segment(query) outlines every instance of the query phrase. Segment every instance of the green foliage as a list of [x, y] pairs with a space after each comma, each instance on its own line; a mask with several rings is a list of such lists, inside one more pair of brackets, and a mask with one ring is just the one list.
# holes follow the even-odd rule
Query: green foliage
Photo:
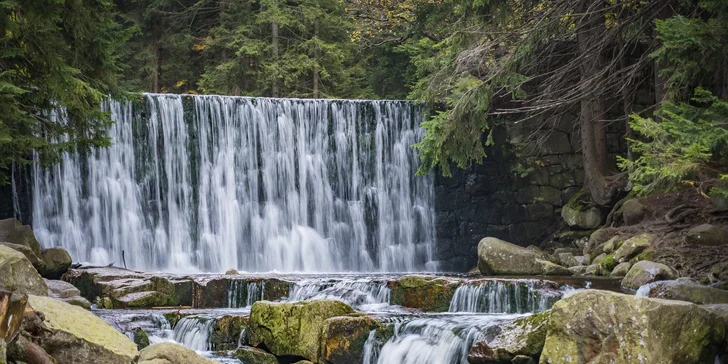
[[726, 150], [728, 135], [725, 122], [728, 118], [728, 103], [719, 99], [706, 90], [697, 88], [691, 104], [665, 102], [657, 112], [654, 119], [632, 115], [631, 127], [645, 139], [631, 140], [632, 148], [639, 156], [634, 162], [620, 157], [618, 162], [621, 169], [628, 170], [636, 192], [643, 195], [656, 191], [662, 191], [674, 189], [687, 182], [698, 181], [717, 176], [720, 172], [725, 170], [725, 164], [720, 161]]
[[4, 111], [0, 117], [0, 183], [6, 183], [11, 163], [25, 164], [32, 161], [35, 151], [43, 163], [54, 162], [62, 152], [108, 145], [109, 141], [104, 131], [110, 120], [98, 107], [106, 95], [117, 92], [117, 50], [124, 38], [113, 18], [113, 2], [106, 0], [57, 1], [53, 0], [1, 0], [0, 5], [0, 43], [0, 109]]

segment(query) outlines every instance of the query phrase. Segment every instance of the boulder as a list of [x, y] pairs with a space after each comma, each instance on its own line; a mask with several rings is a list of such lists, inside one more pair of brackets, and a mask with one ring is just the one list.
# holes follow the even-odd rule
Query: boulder
[[622, 215], [625, 225], [634, 225], [640, 223], [644, 218], [648, 210], [636, 199], [631, 199], [624, 202], [622, 206]]
[[592, 256], [597, 255], [602, 252], [595, 253], [596, 248], [607, 242], [611, 238], [614, 236], [616, 230], [613, 228], [602, 228], [595, 231], [590, 235], [585, 247], [583, 249], [583, 254], [585, 255]]
[[30, 226], [21, 224], [17, 219], [8, 219], [0, 220], [0, 242], [4, 242], [29, 247], [37, 257], [41, 257], [41, 250], [40, 245], [36, 239]]
[[592, 264], [590, 265], [585, 268], [583, 275], [588, 276], [600, 276], [603, 274], [601, 265], [597, 264]]
[[0, 288], [2, 288], [22, 294], [30, 294], [43, 296], [47, 295], [48, 289], [43, 279], [25, 256], [19, 252], [6, 246], [0, 246]]
[[581, 250], [577, 248], [555, 248], [554, 251], [553, 255], [558, 257], [560, 254], [565, 253], [570, 253], [574, 256], [579, 255], [581, 254]]
[[347, 315], [355, 312], [352, 308], [340, 301], [326, 300], [314, 300], [291, 303], [277, 303], [266, 301], [259, 301], [253, 304], [249, 320], [250, 328], [249, 342], [253, 346], [258, 346], [262, 344], [272, 353], [277, 356], [298, 356], [315, 362], [319, 362], [320, 347], [322, 332], [326, 320], [332, 317]]
[[614, 236], [604, 243], [602, 250], [603, 253], [610, 254], [616, 251], [617, 249], [621, 247], [624, 241], [624, 240], [621, 236], [617, 235], [618, 236]]
[[[212, 350], [217, 351], [234, 350], [238, 347], [239, 343], [247, 343], [247, 337], [243, 332], [247, 330], [249, 318], [248, 316], [227, 315], [215, 319], [210, 336], [209, 341]], [[240, 337], [242, 333], [244, 337]]]
[[610, 275], [610, 277], [624, 277], [629, 271], [631, 267], [631, 265], [628, 261], [623, 263], [619, 263], [619, 264], [615, 266]]
[[29, 296], [29, 302], [33, 309], [43, 313], [49, 333], [41, 339], [40, 346], [60, 363], [75, 363], [82, 364], [89, 363], [130, 364], [138, 352], [135, 344], [126, 336], [95, 315], [83, 309], [49, 297]]
[[115, 308], [146, 308], [162, 306], [166, 303], [170, 296], [164, 293], [156, 291], [144, 291], [140, 292], [133, 292], [117, 298], [112, 298], [112, 303]]
[[572, 273], [572, 275], [577, 276], [585, 275], [585, 273], [588, 267], [586, 266], [577, 266], [568, 268]]
[[43, 249], [41, 252], [41, 257], [45, 266], [45, 271], [40, 273], [45, 277], [51, 279], [59, 279], [68, 269], [72, 263], [71, 255], [62, 247], [52, 247], [54, 248]]
[[728, 304], [728, 291], [707, 286], [702, 285], [686, 279], [680, 279], [668, 281], [659, 281], [647, 284], [639, 288], [637, 295], [644, 297], [657, 298], [685, 301], [697, 304], [705, 305], [716, 304]]
[[562, 265], [568, 268], [580, 265], [580, 264], [572, 253], [561, 253], [557, 255], [561, 264]]
[[43, 279], [48, 287], [48, 296], [54, 298], [58, 299], [67, 303], [87, 309], [91, 308], [89, 301], [80, 296], [80, 291], [76, 287], [69, 283], [63, 281]]
[[569, 205], [567, 205], [562, 208], [561, 215], [563, 219], [570, 227], [574, 227], [586, 230], [597, 228], [602, 223], [602, 218], [600, 210], [595, 207], [580, 209], [575, 208]]
[[579, 264], [579, 265], [583, 265], [585, 266], [591, 264], [591, 257], [588, 255], [579, 255], [581, 256], [576, 256], [575, 258]]
[[326, 320], [323, 328], [321, 346], [320, 350], [322, 362], [333, 364], [339, 364], [360, 363], [363, 359], [363, 349], [371, 330], [379, 328], [378, 323], [369, 317], [363, 316], [351, 317], [345, 316], [330, 318]]
[[23, 254], [31, 263], [35, 267], [38, 272], [45, 272], [46, 270], [45, 264], [41, 258], [35, 254], [31, 248], [27, 246], [9, 243], [0, 243], [0, 246], [5, 246], [17, 251]]
[[138, 327], [133, 329], [133, 341], [137, 346], [137, 350], [142, 350], [150, 345], [150, 341], [147, 333], [141, 328]]
[[14, 340], [20, 329], [23, 315], [26, 308], [27, 299], [27, 295], [22, 295], [18, 293], [14, 293], [0, 289], [0, 343], [9, 343]]
[[685, 237], [685, 241], [690, 244], [709, 246], [720, 246], [728, 244], [728, 232], [722, 228], [709, 224], [704, 224], [690, 229]]
[[606, 259], [608, 255], [606, 253], [602, 253], [592, 259], [592, 264], [600, 265], [604, 259]]
[[239, 275], [239, 272], [235, 269], [229, 269], [223, 274], [228, 275]]
[[512, 323], [503, 328], [503, 330], [491, 340], [487, 342], [486, 337], [482, 336], [474, 343], [470, 350], [467, 361], [471, 364], [487, 364], [501, 362], [510, 362], [519, 356], [534, 357], [538, 357], [543, 348], [547, 332], [547, 326], [550, 315], [550, 311], [544, 312], [517, 319]]
[[655, 236], [651, 234], [641, 234], [636, 236], [635, 236], [628, 239], [615, 251], [614, 256], [614, 260], [619, 263], [625, 262], [636, 256], [643, 251], [650, 247]]
[[182, 363], [187, 364], [215, 364], [218, 362], [202, 357], [193, 350], [179, 344], [168, 342], [164, 342], [151, 345], [139, 352], [139, 356], [137, 364], [178, 364]]
[[553, 306], [543, 350], [540, 357], [540, 363], [712, 363], [719, 348], [724, 342], [726, 331], [723, 318], [696, 305], [685, 302], [645, 298], [599, 290], [583, 290], [559, 301]]
[[457, 288], [457, 284], [448, 279], [430, 276], [414, 275], [407, 275], [388, 283], [388, 288], [391, 290], [390, 295], [390, 302], [395, 305], [416, 309], [427, 312], [447, 312], [449, 308], [450, 302]]
[[478, 266], [482, 274], [491, 275], [544, 275], [548, 273], [560, 273], [568, 276], [571, 272], [565, 268], [549, 262], [550, 258], [547, 254], [520, 247], [496, 238], [488, 237], [481, 240], [478, 246]]
[[623, 279], [621, 283], [623, 287], [631, 289], [637, 289], [642, 286], [649, 283], [662, 280], [673, 280], [679, 277], [676, 270], [663, 264], [649, 261], [641, 261], [634, 264]]
[[17, 339], [7, 345], [7, 357], [11, 362], [20, 363], [45, 364], [56, 364], [57, 362], [37, 344], [27, 338], [23, 335], [19, 335]]
[[243, 346], [236, 349], [233, 355], [233, 357], [240, 360], [246, 364], [278, 364], [277, 358], [272, 354], [260, 349], [248, 346]]

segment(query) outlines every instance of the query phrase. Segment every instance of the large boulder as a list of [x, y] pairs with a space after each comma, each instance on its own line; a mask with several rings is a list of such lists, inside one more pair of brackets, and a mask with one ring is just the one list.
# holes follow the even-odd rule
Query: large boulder
[[709, 224], [703, 224], [689, 230], [685, 237], [685, 241], [690, 244], [709, 246], [720, 246], [728, 244], [728, 231], [722, 228]]
[[23, 254], [31, 263], [36, 269], [39, 273], [47, 271], [46, 270], [45, 264], [41, 258], [35, 254], [33, 250], [28, 246], [2, 242], [0, 246], [5, 246], [17, 251]]
[[340, 301], [326, 300], [314, 300], [291, 303], [278, 303], [266, 301], [259, 301], [253, 304], [249, 320], [250, 330], [249, 343], [254, 346], [264, 345], [270, 352], [277, 356], [298, 356], [318, 363], [320, 358], [319, 352], [323, 328], [327, 319], [332, 317], [348, 315], [355, 312], [352, 308]]
[[678, 278], [678, 272], [674, 269], [663, 264], [649, 261], [641, 261], [634, 264], [623, 279], [621, 283], [623, 287], [631, 289], [637, 289], [646, 284], [657, 281], [664, 280], [673, 280]]
[[0, 287], [12, 291], [22, 294], [30, 294], [43, 296], [47, 295], [47, 287], [43, 279], [25, 256], [19, 252], [6, 246], [0, 246]]
[[272, 354], [260, 349], [248, 346], [241, 346], [234, 351], [233, 357], [240, 360], [246, 364], [278, 364], [277, 358]]
[[621, 278], [626, 276], [629, 271], [631, 267], [631, 265], [628, 261], [623, 263], [619, 263], [619, 264], [615, 266], [610, 275], [610, 277]]
[[644, 218], [648, 210], [636, 199], [628, 199], [622, 206], [622, 215], [625, 225], [634, 225], [640, 223]]
[[83, 364], [90, 363], [128, 364], [132, 362], [138, 353], [135, 344], [126, 336], [95, 315], [83, 309], [49, 297], [29, 296], [29, 302], [33, 310], [43, 313], [48, 331], [40, 340], [40, 346], [60, 363], [74, 363]]
[[23, 314], [26, 308], [27, 296], [3, 290], [0, 289], [0, 343], [9, 343], [14, 340], [19, 331], [21, 325]]
[[378, 323], [369, 317], [363, 316], [343, 316], [339, 317], [333, 317], [326, 320], [323, 328], [321, 346], [320, 350], [322, 362], [333, 364], [345, 364], [362, 362], [363, 358], [363, 352], [365, 344], [371, 331], [380, 327]]
[[45, 278], [54, 279], [59, 279], [68, 269], [72, 263], [72, 259], [69, 253], [63, 247], [54, 247], [41, 250], [41, 257], [45, 266], [45, 272], [41, 272]]
[[27, 225], [22, 225], [17, 219], [10, 219], [0, 220], [0, 242], [4, 242], [29, 247], [37, 257], [41, 257], [41, 250], [40, 245], [36, 239], [31, 227]]
[[80, 296], [80, 291], [76, 287], [69, 283], [57, 280], [51, 280], [43, 279], [48, 287], [48, 296], [54, 298], [58, 299], [67, 303], [87, 309], [91, 308], [89, 301]]
[[553, 306], [544, 347], [540, 357], [540, 363], [686, 363], [711, 363], [725, 339], [726, 331], [723, 318], [696, 305], [684, 302], [645, 298], [599, 290], [585, 290], [561, 300]]
[[697, 304], [728, 304], [728, 291], [707, 286], [702, 285], [685, 279], [677, 279], [679, 280], [662, 281], [654, 282], [641, 287], [637, 294], [644, 297], [658, 298], [685, 301]]
[[457, 288], [457, 284], [454, 282], [445, 278], [419, 275], [406, 275], [388, 283], [388, 287], [391, 291], [390, 295], [392, 304], [415, 309], [427, 312], [447, 312], [449, 308], [450, 302]]
[[482, 274], [491, 275], [571, 275], [571, 273], [567, 268], [559, 266], [549, 261], [551, 257], [544, 253], [521, 247], [493, 237], [488, 237], [481, 240], [478, 246], [478, 267]]
[[655, 236], [651, 234], [641, 234], [636, 236], [635, 236], [628, 239], [615, 251], [614, 256], [614, 260], [618, 263], [626, 262], [651, 246], [653, 239], [654, 241]]
[[592, 234], [589, 235], [589, 238], [582, 250], [582, 252], [584, 255], [592, 257], [602, 253], [602, 251], [597, 252], [597, 248], [604, 245], [608, 241], [616, 235], [616, 229], [609, 227], [595, 230]]
[[551, 311], [547, 311], [526, 317], [517, 319], [511, 324], [507, 326], [496, 336], [492, 340], [488, 341], [486, 337], [482, 336], [474, 343], [470, 350], [467, 361], [471, 364], [487, 364], [503, 362], [510, 362], [519, 356], [524, 356], [528, 358], [538, 357], [543, 348], [547, 332], [547, 326]]
[[168, 342], [164, 342], [151, 345], [139, 352], [139, 356], [137, 364], [178, 364], [182, 363], [187, 364], [215, 364], [218, 362], [202, 357], [193, 350], [179, 344]]
[[567, 205], [562, 208], [561, 215], [563, 219], [569, 226], [587, 230], [596, 228], [602, 223], [602, 218], [600, 210], [595, 207], [584, 208], [580, 209]]

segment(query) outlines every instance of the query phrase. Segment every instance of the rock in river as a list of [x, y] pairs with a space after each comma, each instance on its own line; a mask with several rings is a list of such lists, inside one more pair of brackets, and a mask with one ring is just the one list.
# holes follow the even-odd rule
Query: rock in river
[[630, 269], [622, 281], [622, 286], [631, 289], [637, 289], [646, 284], [657, 281], [664, 280], [672, 280], [678, 278], [678, 274], [676, 270], [663, 264], [649, 261], [641, 261], [634, 264]]
[[660, 281], [651, 283], [641, 287], [636, 294], [646, 297], [667, 299], [685, 301], [698, 304], [728, 304], [728, 291], [707, 286], [702, 285], [685, 279], [677, 279], [679, 280]]
[[547, 326], [551, 311], [547, 311], [526, 317], [517, 319], [511, 324], [507, 326], [494, 338], [488, 342], [485, 337], [479, 338], [473, 345], [468, 356], [468, 362], [471, 364], [487, 364], [513, 361], [518, 356], [527, 357], [520, 360], [526, 360], [529, 358], [538, 357], [542, 350], [547, 332]]
[[553, 306], [544, 348], [539, 361], [543, 364], [552, 363], [574, 364], [589, 363], [641, 364], [664, 363], [712, 363], [725, 339], [726, 330], [723, 318], [696, 305], [685, 302], [645, 298], [599, 290], [585, 290], [559, 301]]
[[149, 346], [139, 353], [138, 364], [218, 364], [215, 361], [202, 357], [193, 350], [179, 344], [168, 342], [164, 342]]
[[550, 262], [551, 257], [544, 253], [521, 247], [493, 237], [488, 237], [481, 240], [478, 246], [478, 266], [482, 274], [493, 275], [571, 275], [572, 273], [568, 269]]
[[8, 290], [23, 294], [30, 294], [42, 296], [46, 296], [48, 289], [43, 279], [25, 256], [21, 253], [6, 246], [0, 246], [0, 286]]

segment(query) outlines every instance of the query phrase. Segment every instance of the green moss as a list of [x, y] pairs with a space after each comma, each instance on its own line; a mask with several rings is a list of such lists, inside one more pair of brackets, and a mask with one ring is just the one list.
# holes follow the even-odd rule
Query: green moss
[[170, 324], [170, 327], [173, 329], [180, 320], [181, 320], [182, 316], [179, 311], [175, 311], [171, 312], [167, 312], [162, 315], [167, 319]]
[[587, 206], [588, 208], [590, 201], [590, 195], [588, 189], [584, 188], [572, 196], [570, 200], [563, 207], [568, 207], [576, 211], [584, 211]]
[[390, 282], [389, 287], [391, 290], [391, 303], [405, 307], [418, 309], [427, 312], [447, 312], [452, 298], [457, 287], [457, 284], [444, 279], [412, 275], [405, 276], [394, 282]]
[[636, 256], [629, 260], [629, 263], [633, 265], [638, 262], [641, 261], [651, 261], [653, 257], [654, 253], [654, 251], [649, 249], [642, 252]]
[[141, 350], [145, 348], [150, 345], [150, 341], [148, 336], [146, 332], [141, 328], [135, 328], [133, 331], [133, 341], [137, 346], [138, 350]]
[[238, 340], [243, 330], [247, 328], [249, 320], [247, 316], [232, 316], [228, 315], [215, 319], [215, 321], [210, 338], [210, 342], [213, 350], [234, 350], [238, 345]]
[[614, 258], [614, 254], [609, 254], [599, 263], [601, 266], [603, 274], [606, 274], [607, 272], [611, 272], [618, 263], [616, 262]]

